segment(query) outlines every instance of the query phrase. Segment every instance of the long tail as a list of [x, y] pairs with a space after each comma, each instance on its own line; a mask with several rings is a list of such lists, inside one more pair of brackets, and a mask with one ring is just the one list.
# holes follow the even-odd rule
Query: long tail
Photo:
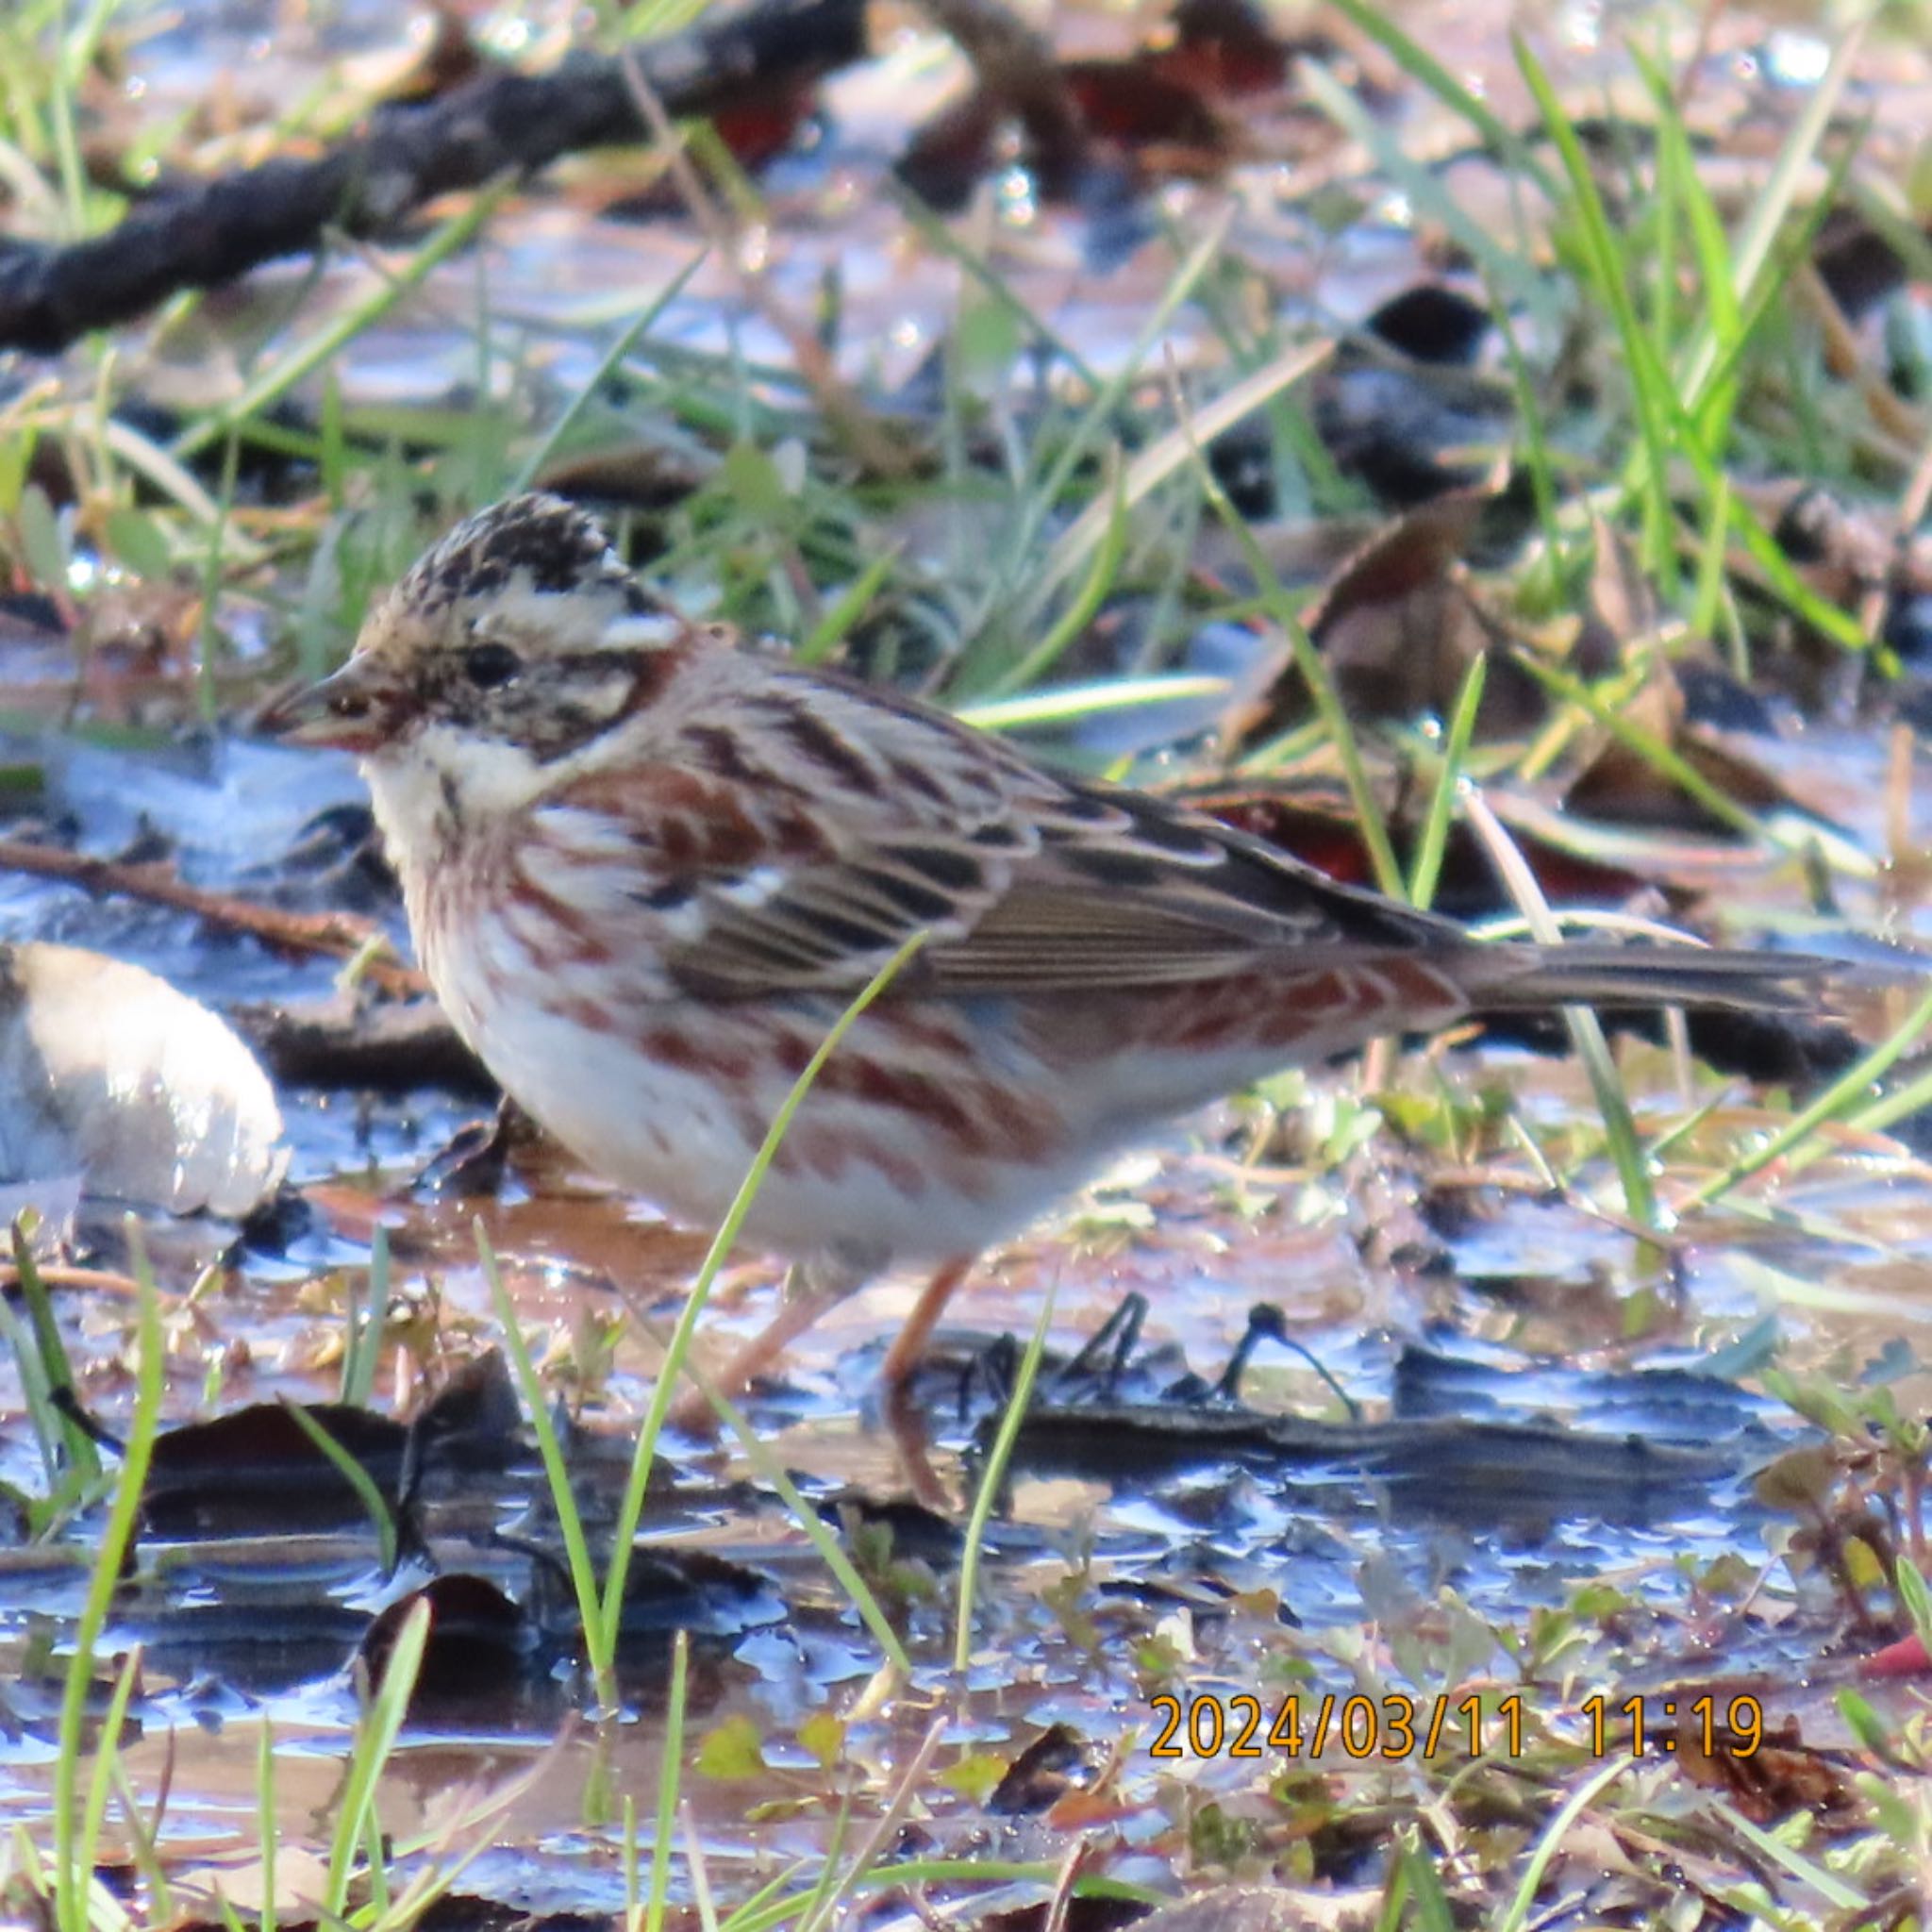
[[1526, 963], [1521, 972], [1500, 974], [1471, 996], [1479, 1010], [1504, 1011], [1576, 1005], [1624, 1009], [1678, 1006], [1773, 1012], [1816, 1011], [1819, 981], [1841, 967], [1818, 957], [1668, 945], [1584, 942], [1543, 947], [1523, 946], [1509, 949]]

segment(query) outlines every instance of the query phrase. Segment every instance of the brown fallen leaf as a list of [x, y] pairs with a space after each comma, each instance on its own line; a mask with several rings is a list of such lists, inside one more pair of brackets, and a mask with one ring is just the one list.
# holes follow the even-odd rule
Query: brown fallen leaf
[[[1864, 1817], [1865, 1804], [1850, 1784], [1854, 1764], [1841, 1756], [1804, 1744], [1798, 1717], [1790, 1715], [1774, 1730], [1764, 1726], [1761, 1705], [1754, 1694], [1707, 1684], [1677, 1687], [1665, 1699], [1676, 1707], [1670, 1734], [1674, 1762], [1690, 1783], [1724, 1793], [1740, 1813], [1756, 1824], [1767, 1827], [1793, 1815], [1808, 1813], [1825, 1828], [1842, 1828]], [[1757, 1721], [1740, 1727], [1730, 1720], [1744, 1707], [1755, 1710]]]
[[[1491, 661], [1476, 726], [1479, 738], [1505, 736], [1528, 728], [1545, 713], [1548, 702], [1528, 674], [1495, 647], [1507, 635], [1472, 586], [1460, 562], [1501, 486], [1498, 476], [1473, 489], [1453, 491], [1392, 519], [1342, 562], [1302, 619], [1351, 718], [1407, 720], [1422, 715], [1446, 716], [1452, 709], [1473, 659], [1488, 653]], [[1290, 660], [1263, 697], [1228, 719], [1224, 730], [1232, 757], [1243, 757], [1306, 717], [1310, 704], [1300, 675]]]

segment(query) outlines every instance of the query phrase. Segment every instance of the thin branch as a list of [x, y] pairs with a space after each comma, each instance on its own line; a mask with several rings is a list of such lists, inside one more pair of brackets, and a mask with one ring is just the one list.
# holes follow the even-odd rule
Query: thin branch
[[[293, 953], [353, 958], [387, 936], [376, 923], [341, 912], [307, 913], [268, 906], [193, 887], [161, 865], [123, 863], [24, 841], [0, 839], [0, 872], [9, 871], [74, 884], [97, 896], [123, 896], [188, 912], [225, 930], [245, 934]], [[375, 958], [365, 960], [360, 974], [386, 991], [403, 995], [425, 993], [428, 983], [418, 971], [393, 960]]]
[[52, 354], [89, 331], [134, 319], [179, 290], [220, 285], [271, 259], [315, 251], [329, 229], [356, 239], [390, 235], [413, 211], [439, 195], [480, 187], [502, 173], [531, 174], [571, 152], [649, 138], [625, 72], [633, 59], [670, 114], [704, 115], [850, 63], [866, 53], [865, 0], [760, 0], [740, 12], [616, 57], [579, 53], [547, 74], [491, 73], [425, 107], [392, 105], [376, 112], [365, 129], [316, 158], [276, 158], [151, 201], [105, 234], [63, 247], [0, 239], [0, 345]]

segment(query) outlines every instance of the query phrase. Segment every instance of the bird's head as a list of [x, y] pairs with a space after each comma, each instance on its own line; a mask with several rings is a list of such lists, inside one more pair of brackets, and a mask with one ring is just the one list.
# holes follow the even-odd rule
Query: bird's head
[[592, 517], [549, 494], [524, 494], [484, 509], [445, 535], [369, 612], [350, 658], [339, 672], [277, 705], [262, 723], [285, 741], [350, 748], [374, 767], [406, 756], [515, 755], [540, 767], [566, 756], [639, 707], [662, 675], [661, 658], [690, 634], [684, 621], [629, 573]]

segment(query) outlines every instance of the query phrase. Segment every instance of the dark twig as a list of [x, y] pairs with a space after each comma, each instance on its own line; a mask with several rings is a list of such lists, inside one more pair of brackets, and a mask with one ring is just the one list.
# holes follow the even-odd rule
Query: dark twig
[[865, 0], [758, 0], [741, 11], [616, 58], [579, 53], [547, 75], [491, 73], [425, 107], [386, 107], [358, 133], [317, 158], [279, 158], [153, 200], [102, 236], [58, 248], [0, 240], [0, 346], [55, 352], [88, 331], [130, 320], [179, 290], [224, 283], [268, 260], [314, 250], [330, 228], [351, 238], [378, 238], [436, 195], [479, 187], [505, 171], [531, 174], [569, 152], [649, 138], [624, 69], [633, 58], [658, 98], [673, 115], [702, 115], [849, 63], [865, 53]]
[[[26, 841], [0, 839], [0, 872], [12, 871], [75, 884], [94, 894], [123, 896], [188, 912], [225, 929], [246, 934], [291, 952], [352, 958], [385, 936], [375, 923], [341, 913], [303, 913], [256, 903], [190, 886], [160, 865], [122, 863]], [[362, 976], [388, 992], [407, 995], [426, 992], [428, 984], [420, 973], [396, 961], [376, 958], [366, 960]]]

